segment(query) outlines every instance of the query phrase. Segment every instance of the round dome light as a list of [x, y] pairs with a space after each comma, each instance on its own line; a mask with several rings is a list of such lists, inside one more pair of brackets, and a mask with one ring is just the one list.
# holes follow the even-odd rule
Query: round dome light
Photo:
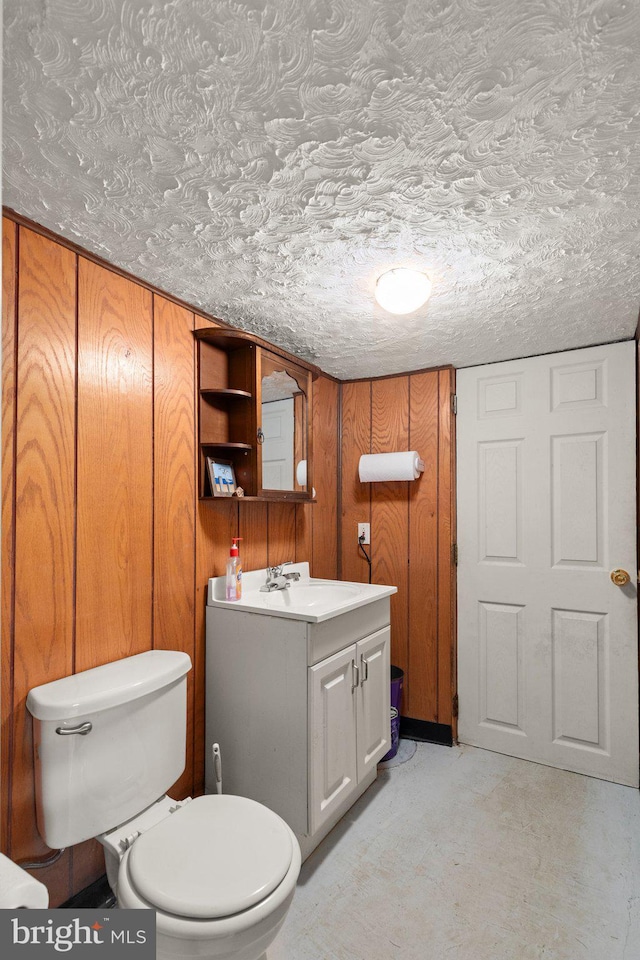
[[376, 283], [375, 296], [377, 301], [383, 309], [394, 314], [407, 314], [413, 312], [426, 302], [431, 292], [431, 282], [425, 274], [415, 270], [404, 268], [397, 268], [388, 271], [381, 275]]

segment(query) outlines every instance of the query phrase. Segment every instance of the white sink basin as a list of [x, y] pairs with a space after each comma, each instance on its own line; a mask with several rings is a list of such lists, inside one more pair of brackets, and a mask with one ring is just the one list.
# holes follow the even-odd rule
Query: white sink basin
[[309, 564], [305, 562], [285, 566], [284, 573], [300, 573], [299, 581], [290, 580], [287, 588], [268, 592], [263, 591], [267, 576], [266, 570], [251, 571], [244, 574], [242, 579], [243, 587], [241, 601], [225, 601], [225, 577], [211, 578], [209, 582], [208, 604], [244, 612], [316, 622], [331, 618], [363, 605], [397, 592], [397, 588], [393, 586], [318, 579], [309, 577]]
[[326, 581], [310, 579], [305, 582], [292, 582], [288, 588], [263, 594], [266, 605], [278, 608], [303, 608], [323, 607], [341, 604], [349, 599], [357, 597], [360, 593], [359, 587], [353, 584], [336, 581]]

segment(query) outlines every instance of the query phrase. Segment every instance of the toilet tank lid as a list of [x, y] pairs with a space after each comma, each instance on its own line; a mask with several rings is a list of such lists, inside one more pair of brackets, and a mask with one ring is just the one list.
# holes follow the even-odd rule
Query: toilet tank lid
[[189, 655], [180, 651], [153, 650], [105, 664], [31, 689], [27, 697], [27, 707], [33, 716], [42, 721], [60, 721], [86, 715], [110, 708], [142, 697], [171, 684], [185, 675], [192, 668]]

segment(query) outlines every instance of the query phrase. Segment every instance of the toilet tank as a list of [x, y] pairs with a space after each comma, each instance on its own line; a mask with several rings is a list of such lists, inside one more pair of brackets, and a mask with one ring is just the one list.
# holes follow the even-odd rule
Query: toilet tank
[[57, 849], [87, 840], [126, 821], [157, 800], [177, 779], [185, 768], [186, 724], [186, 677], [192, 662], [185, 652], [153, 650], [101, 666], [31, 689], [26, 704], [33, 717], [38, 829], [48, 846]]

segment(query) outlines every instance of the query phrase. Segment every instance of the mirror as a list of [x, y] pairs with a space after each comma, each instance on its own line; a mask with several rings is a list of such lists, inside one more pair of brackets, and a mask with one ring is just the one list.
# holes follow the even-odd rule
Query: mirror
[[306, 379], [292, 375], [297, 373], [290, 365], [275, 358], [263, 358], [262, 394], [261, 412], [262, 416], [261, 431], [262, 487], [266, 490], [279, 490], [302, 493], [307, 492], [307, 412]]

